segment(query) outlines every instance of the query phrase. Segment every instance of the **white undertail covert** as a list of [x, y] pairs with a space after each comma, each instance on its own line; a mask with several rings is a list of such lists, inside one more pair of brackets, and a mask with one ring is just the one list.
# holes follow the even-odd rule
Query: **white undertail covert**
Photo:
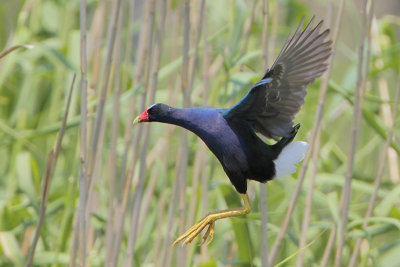
[[308, 143], [299, 141], [291, 143], [284, 147], [282, 151], [279, 155], [277, 159], [274, 160], [276, 175], [276, 179], [286, 175], [291, 174], [296, 172], [297, 168], [296, 164], [303, 160], [305, 158], [309, 145]]

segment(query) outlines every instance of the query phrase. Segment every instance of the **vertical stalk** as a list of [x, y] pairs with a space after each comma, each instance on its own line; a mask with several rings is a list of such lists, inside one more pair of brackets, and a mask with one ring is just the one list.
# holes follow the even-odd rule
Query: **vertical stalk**
[[[337, 228], [336, 229], [336, 225], [334, 225], [332, 229], [329, 237], [328, 242], [324, 251], [323, 257], [321, 263], [321, 267], [327, 265], [335, 237]], [[335, 51], [337, 38], [342, 15], [344, 6], [344, 1], [342, 0], [340, 2], [338, 11], [335, 23], [335, 25], [333, 37], [333, 41], [332, 48], [333, 46], [333, 51]], [[326, 81], [326, 87], [328, 84], [330, 73], [330, 71], [331, 67], [328, 68], [328, 73]], [[325, 83], [325, 78], [323, 81], [324, 85]], [[333, 54], [331, 60], [332, 61], [333, 59]]]
[[[378, 192], [381, 182], [387, 157], [389, 156], [388, 152], [394, 132], [395, 122], [397, 115], [399, 105], [400, 91], [400, 70], [398, 74], [398, 79], [394, 101], [392, 122], [388, 132], [387, 138], [385, 144], [383, 151], [383, 155], [380, 160], [373, 191], [368, 207], [367, 211], [364, 217], [366, 219], [373, 215], [374, 206], [376, 201]], [[357, 259], [361, 244], [363, 240], [362, 238], [357, 239], [355, 248], [352, 254], [351, 259], [349, 265], [350, 267], [357, 266]], [[368, 221], [365, 220], [362, 226], [365, 229], [368, 225]]]
[[90, 179], [93, 171], [94, 164], [94, 160], [97, 154], [98, 143], [101, 126], [103, 119], [104, 107], [106, 102], [107, 94], [107, 90], [109, 83], [112, 56], [114, 47], [116, 32], [117, 24], [120, 10], [121, 0], [117, 0], [114, 4], [112, 17], [110, 21], [108, 32], [107, 41], [107, 49], [105, 65], [103, 73], [103, 79], [101, 85], [100, 94], [98, 100], [97, 110], [96, 111], [95, 122], [92, 134], [91, 144], [89, 148], [88, 159], [88, 175]]
[[[202, 105], [207, 105], [209, 96], [210, 86], [210, 77], [209, 72], [211, 57], [211, 46], [207, 40], [208, 36], [208, 29], [207, 25], [208, 17], [207, 9], [204, 10], [203, 16], [203, 32], [202, 36], [203, 42], [203, 48], [202, 71]], [[201, 204], [202, 210], [201, 212], [204, 217], [208, 211], [208, 174], [209, 158], [206, 146], [201, 146], [200, 150], [203, 156], [200, 158], [202, 159], [201, 166]], [[208, 251], [207, 246], [201, 246], [201, 257], [205, 263]]]
[[58, 157], [60, 151], [63, 138], [65, 132], [68, 115], [70, 106], [72, 93], [75, 81], [76, 74], [74, 76], [68, 93], [66, 107], [61, 127], [58, 135], [57, 140], [53, 148], [50, 152], [48, 158], [44, 180], [43, 185], [43, 189], [40, 208], [40, 212], [39, 216], [36, 230], [34, 236], [31, 247], [30, 247], [26, 265], [27, 267], [31, 267], [33, 264], [33, 259], [35, 252], [36, 247], [45, 218], [47, 205], [46, 205], [50, 189], [51, 181], [52, 177], [53, 177]]
[[255, 19], [257, 9], [256, 8], [258, 0], [253, 0], [251, 12], [250, 17], [246, 19], [246, 20], [243, 27], [243, 34], [244, 44], [242, 48], [242, 53], [240, 54], [244, 55], [246, 53], [251, 32], [251, 27], [254, 21], [254, 17]]
[[[192, 56], [190, 60], [189, 75], [189, 79], [188, 83], [192, 89], [196, 69], [198, 53], [199, 53], [199, 43], [200, 45], [202, 31], [204, 14], [205, 0], [201, 0], [200, 5], [200, 10], [199, 14], [195, 23], [197, 25], [193, 25], [194, 31], [196, 34], [194, 45], [195, 45], [194, 49], [194, 53], [193, 58]], [[196, 196], [198, 191], [197, 189], [199, 182], [201, 174], [201, 167], [202, 157], [205, 155], [201, 153], [201, 150], [197, 150], [195, 157], [193, 170], [192, 183], [193, 193], [189, 205], [188, 221], [191, 222], [194, 220], [196, 202], [198, 201]], [[201, 146], [201, 140], [198, 140], [198, 145]]]
[[[177, 205], [177, 201], [179, 200], [179, 181], [173, 180], [172, 185], [172, 191], [168, 207], [167, 217], [167, 221], [165, 229], [165, 237], [163, 241], [162, 248], [162, 253], [157, 262], [157, 266], [164, 267], [169, 267], [171, 264], [171, 250], [173, 249], [171, 246], [172, 238], [175, 232], [176, 228], [176, 218], [175, 213]], [[181, 24], [181, 17], [177, 14], [176, 10], [169, 18], [169, 24], [173, 25], [172, 29], [175, 29], [171, 34], [174, 38], [174, 42], [172, 47], [174, 47], [170, 58], [173, 59], [178, 56], [178, 49], [180, 42], [178, 37], [180, 36], [179, 30], [179, 26], [177, 26]], [[168, 103], [171, 103], [171, 105], [177, 105], [177, 99], [175, 96], [177, 95], [180, 88], [180, 79], [178, 78], [178, 74], [171, 76], [169, 80], [168, 97]], [[167, 126], [167, 138], [172, 134], [173, 130], [172, 126]], [[167, 148], [167, 153], [169, 152]]]
[[[139, 237], [144, 225], [146, 221], [147, 215], [150, 209], [151, 204], [154, 199], [154, 195], [156, 188], [157, 180], [159, 179], [160, 175], [159, 170], [154, 168], [153, 164], [149, 161], [149, 157], [148, 155], [146, 162], [146, 166], [152, 166], [151, 169], [150, 177], [146, 190], [143, 195], [142, 208], [141, 207], [140, 217], [135, 219], [139, 219], [138, 224], [138, 228], [137, 232]], [[154, 146], [152, 150], [156, 149], [155, 148]]]
[[[132, 262], [134, 254], [135, 245], [138, 234], [139, 222], [143, 191], [144, 189], [144, 182], [146, 167], [146, 159], [149, 142], [150, 124], [145, 125], [142, 150], [140, 158], [139, 181], [136, 189], [133, 203], [134, 207], [132, 212], [130, 232], [128, 238], [128, 246], [124, 266], [132, 266]], [[155, 101], [155, 95], [157, 87], [158, 76], [162, 47], [163, 36], [166, 13], [166, 4], [167, 0], [162, 0], [160, 7], [160, 17], [159, 19], [155, 37], [155, 41], [154, 54], [152, 58], [151, 75], [151, 83], [149, 95], [149, 102], [152, 103]], [[154, 7], [155, 3], [152, 3], [153, 7], [152, 10], [153, 24], [154, 22]], [[147, 85], [144, 90], [148, 91]], [[144, 78], [148, 81], [147, 77]]]
[[[269, 33], [269, 39], [268, 46], [267, 48], [270, 54], [274, 53], [275, 49], [276, 41], [278, 33], [279, 22], [279, 18], [280, 14], [279, 9], [280, 8], [278, 0], [274, 0], [276, 1], [271, 1], [270, 4], [273, 5], [273, 11], [269, 13], [272, 20], [271, 30], [270, 28]], [[272, 65], [271, 58], [268, 58], [268, 67]]]
[[[116, 222], [118, 230], [114, 238], [114, 243], [110, 266], [116, 266], [118, 263], [118, 258], [122, 240], [124, 224], [124, 220], [127, 210], [133, 177], [139, 152], [139, 147], [142, 131], [141, 127], [137, 127], [132, 153], [132, 156], [130, 166], [125, 178], [122, 182], [122, 194], [120, 206], [120, 211], [117, 217]], [[143, 92], [140, 98], [140, 105], [141, 109], [144, 109], [147, 94], [151, 63], [151, 56], [149, 52], [151, 50], [153, 30], [154, 20], [154, 0], [147, 1], [145, 7], [144, 23], [142, 30], [145, 30], [141, 34], [141, 38], [147, 42], [143, 43], [143, 54], [141, 60], [140, 72], [144, 69], [144, 73], [139, 73], [138, 68], [137, 70], [135, 78], [138, 83], [143, 75]], [[136, 193], [141, 191], [140, 190], [141, 185], [139, 185], [135, 192], [134, 200], [140, 197]], [[127, 128], [131, 129], [132, 125], [132, 121], [130, 121]], [[140, 167], [140, 172], [143, 173], [138, 175], [144, 175], [143, 171], [143, 167]], [[134, 238], [131, 242], [136, 238], [136, 230], [134, 230]], [[146, 162], [141, 162], [139, 166], [143, 166]], [[133, 209], [132, 214], [136, 214], [135, 208]], [[146, 126], [142, 128], [145, 130]], [[140, 156], [144, 152], [141, 152]], [[135, 201], [133, 205], [136, 205]]]
[[[204, 149], [204, 145], [200, 139], [197, 142], [197, 151], [194, 160], [194, 162], [191, 188], [192, 186], [192, 193], [188, 207], [187, 221], [190, 223], [194, 222], [195, 218], [197, 204], [199, 199], [201, 199], [201, 192], [198, 188], [201, 181], [201, 175], [204, 170], [203, 167], [204, 158], [206, 157], [206, 152]], [[203, 33], [204, 21], [205, 6], [206, 2], [205, 0], [200, 0], [198, 4], [199, 8], [199, 12], [196, 12], [197, 15], [192, 17], [194, 22], [192, 27], [194, 35], [195, 40], [193, 44], [194, 54], [190, 59], [189, 66], [189, 74], [188, 84], [191, 89], [193, 86], [196, 70], [201, 39]], [[193, 264], [192, 261], [192, 257], [190, 257], [188, 263], [189, 265]], [[200, 198], [197, 196], [200, 195]]]
[[[107, 40], [107, 51], [105, 64], [96, 114], [92, 135], [91, 144], [87, 153], [86, 168], [84, 173], [86, 177], [82, 177], [82, 171], [81, 175], [80, 197], [82, 197], [82, 201], [80, 203], [79, 216], [86, 216], [85, 220], [81, 217], [81, 222], [79, 225], [79, 235], [80, 239], [84, 239], [81, 243], [79, 251], [84, 255], [81, 258], [80, 265], [85, 267], [85, 260], [82, 261], [82, 258], [86, 258], [86, 250], [88, 246], [87, 242], [88, 238], [89, 226], [87, 223], [89, 216], [94, 207], [96, 197], [93, 193], [94, 184], [101, 171], [97, 169], [94, 176], [93, 173], [93, 169], [96, 165], [100, 169], [101, 153], [101, 149], [98, 150], [99, 146], [102, 147], [104, 143], [104, 138], [99, 135], [104, 133], [105, 127], [104, 123], [106, 122], [104, 114], [104, 108], [106, 101], [107, 93], [109, 86], [109, 82], [111, 74], [111, 64], [113, 51], [115, 40], [117, 24], [120, 10], [121, 0], [114, 2], [112, 16], [109, 24]], [[80, 26], [86, 28], [85, 24]]]
[[80, 136], [80, 167], [79, 190], [79, 200], [77, 222], [75, 226], [73, 247], [71, 253], [71, 258], [70, 265], [75, 266], [76, 253], [78, 248], [80, 252], [79, 257], [80, 266], [86, 267], [86, 219], [85, 215], [86, 211], [87, 189], [87, 50], [86, 27], [86, 0], [80, 0], [80, 55], [81, 77], [80, 83], [81, 99], [81, 113]]
[[367, 17], [368, 13], [367, 8], [367, 0], [363, 0], [362, 11], [362, 16], [361, 31], [359, 53], [359, 58], [357, 72], [357, 82], [354, 96], [353, 113], [353, 118], [351, 130], [351, 140], [345, 182], [342, 192], [341, 201], [341, 219], [339, 227], [338, 226], [339, 231], [337, 247], [335, 259], [335, 266], [342, 266], [342, 257], [346, 234], [346, 227], [348, 219], [349, 206], [351, 201], [352, 179], [355, 155], [356, 152], [360, 129], [364, 95], [366, 90], [367, 72], [369, 60], [369, 55], [365, 53], [365, 43], [367, 35], [368, 23]]
[[[284, 220], [274, 244], [270, 254], [269, 262], [271, 266], [274, 262], [279, 250], [286, 232], [288, 226], [290, 221], [291, 216], [297, 203], [297, 202], [305, 176], [311, 156], [315, 146], [316, 137], [318, 129], [321, 123], [325, 100], [327, 92], [332, 63], [333, 63], [333, 54], [329, 60], [328, 68], [326, 71], [326, 76], [323, 76], [320, 94], [319, 97], [314, 124], [310, 141], [310, 145], [305, 159], [302, 165], [299, 176], [298, 181], [286, 214]], [[340, 0], [335, 26], [332, 39], [332, 47], [333, 51], [335, 51], [338, 34], [341, 20], [341, 16], [343, 12], [344, 0]]]
[[270, 52], [269, 48], [270, 42], [269, 43], [270, 38], [268, 38], [269, 33], [270, 35], [268, 24], [268, 20], [270, 19], [269, 8], [269, 0], [264, 0], [263, 3], [263, 33], [262, 37], [263, 43], [263, 56], [264, 60], [265, 68], [268, 68], [269, 64], [269, 50]]
[[[267, 184], [259, 183], [260, 200], [261, 222], [261, 242], [260, 246], [261, 264], [262, 267], [269, 267], [268, 258], [268, 214], [267, 191]], [[269, 33], [268, 29], [269, 11], [269, 0], [263, 0], [263, 36], [262, 34], [263, 41], [263, 51], [264, 65], [266, 69], [268, 66], [268, 61], [269, 55], [268, 51], [269, 41], [268, 35]]]
[[[317, 130], [316, 135], [315, 148], [313, 152], [312, 163], [312, 169], [310, 175], [310, 180], [306, 198], [306, 205], [303, 217], [301, 235], [299, 243], [299, 253], [297, 261], [297, 267], [303, 266], [304, 256], [307, 240], [307, 236], [310, 220], [312, 209], [312, 203], [316, 176], [320, 149], [321, 124]], [[331, 0], [327, 8], [327, 20], [326, 25], [330, 28], [332, 24], [332, 18], [333, 0]], [[329, 77], [325, 77], [325, 75], [323, 75], [322, 79], [329, 79]], [[324, 83], [321, 83], [320, 89], [322, 90]]]
[[[186, 130], [181, 129], [180, 144], [177, 160], [177, 181], [179, 184], [179, 214], [180, 218], [179, 225], [179, 233], [184, 233], [186, 226], [185, 217], [186, 219], [186, 192], [187, 182], [186, 184], [187, 176], [188, 154], [189, 150], [188, 145], [188, 138]], [[188, 71], [189, 65], [190, 33], [191, 24], [190, 23], [190, 0], [185, 0], [184, 5], [184, 27], [183, 58], [181, 76], [181, 85], [183, 96], [183, 107], [190, 107], [190, 99], [191, 89], [189, 83], [189, 75]], [[177, 266], [186, 266], [186, 249], [179, 246], [177, 249]]]
[[312, 157], [313, 162], [311, 175], [309, 185], [307, 192], [306, 201], [306, 206], [303, 218], [301, 235], [299, 243], [299, 253], [297, 261], [297, 267], [303, 266], [304, 254], [304, 250], [306, 249], [307, 235], [311, 214], [312, 206], [312, 199], [314, 190], [315, 180], [317, 169], [317, 163], [319, 155], [320, 145], [321, 125], [317, 132], [316, 140], [315, 149], [313, 153], [313, 159]]
[[[147, 47], [149, 36], [149, 30], [148, 30], [150, 22], [149, 18], [151, 1], [145, 1], [142, 12], [143, 14], [139, 39], [136, 55], [134, 75], [132, 85], [132, 90], [139, 86], [142, 79], [144, 66], [148, 51]], [[123, 193], [124, 187], [127, 183], [130, 183], [126, 174], [126, 170], [129, 152], [131, 148], [132, 140], [132, 124], [137, 108], [137, 98], [135, 94], [132, 94], [129, 103], [128, 114], [127, 119], [125, 124], [126, 126], [124, 137], [124, 150], [121, 162], [120, 175], [120, 181], [121, 179], [120, 187], [118, 191], [120, 195]], [[129, 44], [127, 50], [127, 59], [131, 58], [131, 48], [134, 35], [134, 31], [133, 27], [134, 23], [134, 12], [135, 0], [131, 0], [130, 3], [129, 39], [128, 37]], [[133, 151], [137, 151], [138, 142], [141, 136], [142, 127], [137, 127], [134, 136], [133, 144], [134, 146]]]
[[106, 238], [105, 242], [106, 250], [105, 266], [109, 265], [112, 249], [115, 222], [114, 218], [115, 214], [115, 210], [117, 203], [117, 198], [115, 197], [117, 169], [117, 165], [116, 161], [117, 155], [117, 143], [119, 128], [120, 106], [119, 101], [121, 89], [121, 72], [122, 58], [123, 42], [122, 33], [123, 11], [122, 14], [119, 18], [116, 38], [115, 43], [116, 41], [115, 60], [112, 62], [115, 67], [114, 87], [113, 96], [113, 109], [111, 127], [111, 140], [110, 149], [107, 167], [108, 172], [107, 172], [109, 187], [108, 209], [106, 231]]
[[199, 15], [196, 24], [198, 25], [193, 25], [193, 29], [194, 27], [196, 34], [197, 32], [196, 37], [194, 45], [195, 45], [194, 50], [194, 54], [191, 58], [190, 63], [188, 80], [188, 84], [190, 88], [190, 92], [193, 86], [194, 78], [195, 71], [197, 63], [199, 48], [199, 44], [200, 44], [203, 26], [204, 13], [205, 9], [205, 0], [200, 0], [200, 13]]

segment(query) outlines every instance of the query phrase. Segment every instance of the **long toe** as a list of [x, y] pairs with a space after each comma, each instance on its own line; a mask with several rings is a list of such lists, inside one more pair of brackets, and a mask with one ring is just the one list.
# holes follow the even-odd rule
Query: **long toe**
[[[181, 245], [184, 245], [190, 243], [191, 241], [190, 242], [186, 242], [189, 236], [197, 230], [203, 225], [206, 218], [203, 218], [201, 221], [195, 224], [190, 228], [183, 234], [174, 241], [173, 246], [178, 243], [184, 240], [186, 241]], [[198, 234], [194, 235], [197, 236]], [[204, 227], [203, 228], [204, 230]]]
[[184, 240], [184, 245], [186, 245], [192, 242], [196, 236], [198, 236], [205, 227], [209, 224], [209, 219], [208, 221], [207, 217], [200, 222], [195, 230], [191, 233], [187, 235], [185, 241]]
[[[206, 244], [206, 246], [210, 244], [212, 242], [214, 234], [215, 228], [215, 223], [213, 220], [209, 225], [208, 229], [204, 236], [203, 237], [203, 243], [202, 241], [201, 245]], [[207, 238], [208, 240], [206, 243]]]
[[180, 242], [181, 241], [187, 238], [191, 233], [195, 231], [201, 222], [200, 222], [198, 223], [197, 223], [190, 228], [183, 234], [176, 239], [173, 244], [173, 246]]
[[173, 246], [178, 243], [182, 241], [183, 241], [182, 246], [186, 245], [190, 243], [208, 226], [208, 228], [206, 232], [203, 237], [203, 241], [201, 244], [205, 243], [206, 240], [209, 239], [207, 243], [208, 244], [210, 243], [213, 238], [214, 232], [214, 228], [215, 220], [212, 216], [208, 215], [199, 222], [194, 225], [183, 234], [174, 241]]

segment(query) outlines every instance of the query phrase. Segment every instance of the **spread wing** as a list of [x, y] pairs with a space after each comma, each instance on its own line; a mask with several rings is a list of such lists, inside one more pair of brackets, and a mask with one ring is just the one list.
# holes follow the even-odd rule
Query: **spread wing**
[[331, 53], [331, 41], [324, 41], [329, 33], [329, 28], [320, 34], [323, 20], [313, 29], [311, 25], [314, 17], [302, 32], [304, 17], [292, 38], [288, 38], [276, 60], [269, 71], [268, 70], [261, 80], [254, 84], [249, 93], [234, 106], [225, 113], [225, 118], [229, 120], [240, 121], [249, 123], [254, 130], [269, 138], [286, 137], [291, 133], [294, 119], [303, 104], [307, 86], [310, 84], [327, 69], [328, 59]]

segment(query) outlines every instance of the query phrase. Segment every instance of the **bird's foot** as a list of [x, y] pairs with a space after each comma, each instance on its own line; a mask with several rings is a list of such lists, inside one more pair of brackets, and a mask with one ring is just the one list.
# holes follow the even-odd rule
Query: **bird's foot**
[[173, 245], [183, 241], [182, 245], [186, 245], [192, 242], [195, 237], [198, 236], [208, 225], [208, 228], [203, 237], [203, 241], [202, 241], [201, 245], [205, 243], [208, 244], [213, 240], [215, 223], [216, 220], [248, 214], [251, 210], [250, 202], [247, 194], [243, 193], [241, 195], [243, 199], [244, 203], [244, 207], [236, 209], [226, 210], [212, 213], [203, 218], [202, 220], [194, 225], [182, 235], [174, 241]]
[[205, 242], [207, 245], [212, 241], [214, 234], [215, 219], [213, 215], [214, 214], [210, 214], [194, 225], [177, 239], [174, 241], [173, 245], [174, 245], [182, 241], [183, 241], [182, 245], [186, 245], [191, 243], [195, 237], [199, 235], [205, 228], [208, 224], [208, 228], [206, 232], [202, 238], [203, 240], [201, 244], [199, 245], [203, 245]]

